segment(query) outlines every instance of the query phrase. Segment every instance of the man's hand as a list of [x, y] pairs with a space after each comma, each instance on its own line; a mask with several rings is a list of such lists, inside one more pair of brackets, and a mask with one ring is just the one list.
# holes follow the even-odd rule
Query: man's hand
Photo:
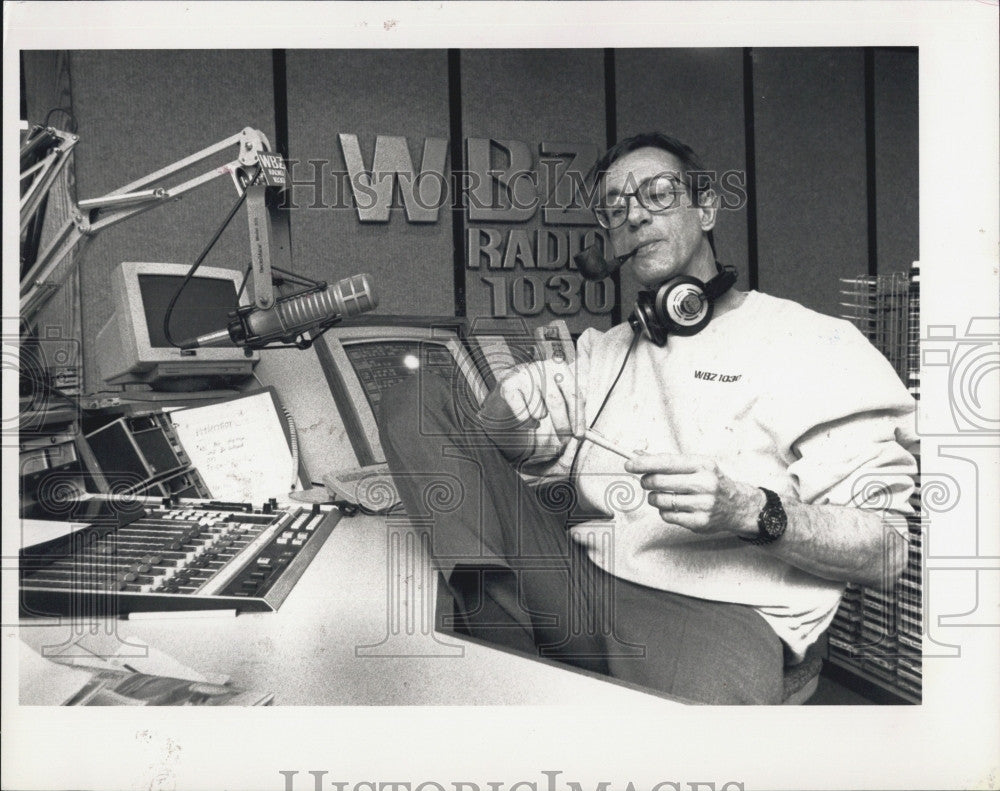
[[567, 439], [573, 435], [577, 412], [577, 390], [574, 370], [568, 363], [545, 360], [519, 367], [515, 373], [500, 382], [499, 387], [501, 393], [519, 421], [528, 422], [551, 429], [560, 438]]
[[727, 531], [741, 536], [754, 537], [758, 534], [757, 519], [765, 500], [763, 493], [755, 487], [734, 481], [723, 474], [711, 458], [692, 455], [659, 454], [655, 455], [641, 455], [626, 463], [625, 469], [632, 473], [641, 474], [641, 486], [648, 491], [647, 501], [659, 511], [664, 521], [704, 535]]
[[523, 460], [537, 461], [554, 457], [560, 453], [574, 434], [577, 422], [582, 420], [582, 400], [578, 394], [575, 370], [572, 364], [546, 360], [519, 366], [499, 382], [487, 398], [480, 410], [480, 419], [486, 431], [509, 456], [517, 455]]
[[[908, 556], [902, 515], [850, 506], [803, 504], [791, 497], [783, 500], [789, 526], [780, 541], [750, 550], [767, 552], [798, 568], [825, 579], [890, 589], [906, 565]], [[624, 464], [627, 471], [641, 475], [641, 486], [649, 492], [647, 499], [659, 512], [663, 520], [701, 535], [726, 532], [750, 538], [758, 537], [757, 518], [767, 499], [760, 490], [750, 485], [734, 481], [723, 474], [713, 459], [701, 456], [661, 454], [638, 456]]]

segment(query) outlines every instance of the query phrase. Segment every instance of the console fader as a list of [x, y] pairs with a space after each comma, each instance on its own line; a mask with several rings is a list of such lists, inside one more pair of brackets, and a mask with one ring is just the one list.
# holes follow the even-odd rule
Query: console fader
[[339, 520], [340, 512], [319, 507], [279, 509], [273, 503], [256, 510], [246, 505], [195, 501], [181, 505], [133, 505], [129, 511], [109, 508], [72, 534], [20, 552], [21, 615], [29, 618], [62, 615], [124, 615], [132, 612], [213, 609], [234, 609], [244, 611], [269, 611], [277, 609]]

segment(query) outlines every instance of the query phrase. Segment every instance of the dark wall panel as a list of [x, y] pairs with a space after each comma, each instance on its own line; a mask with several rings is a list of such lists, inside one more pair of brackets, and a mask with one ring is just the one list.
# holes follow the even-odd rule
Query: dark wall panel
[[791, 298], [822, 312], [839, 316], [838, 279], [867, 272], [867, 224], [864, 72], [864, 57], [862, 49], [755, 49], [753, 57], [760, 290], [777, 296]]
[[58, 50], [44, 50], [42, 51], [26, 51], [22, 54], [24, 66], [25, 99], [28, 121], [33, 124], [47, 124], [68, 131], [70, 117], [64, 112], [52, 112], [59, 108], [72, 109], [72, 98], [69, 92], [68, 65], [67, 52]]
[[[70, 61], [74, 111], [82, 142], [75, 148], [78, 198], [98, 197], [186, 157], [249, 126], [258, 128], [274, 140], [272, 61], [270, 51], [143, 51], [74, 51]], [[113, 306], [108, 298], [110, 271], [123, 261], [193, 263], [238, 197], [231, 179], [224, 176], [176, 201], [102, 231], [88, 246], [80, 260], [86, 384], [91, 391], [101, 388], [92, 347], [97, 333], [111, 315]], [[244, 211], [236, 216], [204, 263], [242, 270], [249, 261], [250, 247]], [[211, 162], [216, 166], [236, 157], [236, 148]], [[190, 171], [190, 177], [208, 171], [208, 163]]]
[[[734, 48], [703, 49], [622, 49], [615, 52], [618, 140], [640, 132], [657, 130], [676, 137], [693, 148], [708, 169], [719, 174], [734, 174], [726, 178], [737, 178], [745, 186], [746, 166], [744, 124], [742, 50]], [[747, 288], [747, 209], [738, 188], [725, 190], [726, 207], [720, 213], [714, 233], [718, 260], [736, 267], [740, 274], [739, 287]], [[628, 305], [638, 287], [628, 266], [622, 272], [623, 290]]]
[[879, 273], [907, 271], [911, 263], [919, 258], [918, 85], [918, 56], [916, 51], [874, 50], [874, 105], [877, 251]]
[[[338, 134], [357, 134], [365, 164], [371, 166], [377, 135], [406, 137], [413, 166], [420, 169], [425, 137], [449, 138], [447, 53], [443, 51], [353, 50], [308, 51], [290, 50], [287, 54], [289, 157], [303, 163], [295, 168], [295, 181], [308, 181], [314, 173], [307, 161], [322, 160], [325, 171], [324, 202], [333, 207], [337, 186], [330, 173], [346, 171]], [[296, 187], [293, 197], [298, 207], [291, 212], [293, 261], [298, 272], [331, 281], [366, 271], [373, 276], [380, 298], [379, 313], [454, 315], [452, 220], [447, 205], [440, 210], [436, 223], [408, 223], [402, 206], [391, 209], [388, 223], [360, 222], [351, 195], [336, 208], [313, 208], [313, 187]]]
[[603, 50], [463, 50], [461, 59], [462, 79], [463, 130], [466, 136], [512, 138], [533, 141], [552, 139], [567, 139], [567, 135], [602, 146], [605, 142], [603, 68]]
[[[600, 152], [606, 145], [604, 73], [603, 50], [587, 50], [465, 50], [461, 53], [462, 127], [464, 137], [522, 141], [527, 144], [537, 165], [540, 142], [588, 143]], [[466, 269], [467, 313], [470, 318], [491, 313], [491, 288], [481, 281], [487, 269]], [[575, 333], [589, 326], [610, 327], [610, 313], [594, 316], [582, 310], [574, 315], [560, 315]], [[518, 223], [472, 223], [506, 232], [512, 229], [524, 229], [531, 235], [544, 226], [540, 209], [530, 220]], [[504, 276], [514, 279], [521, 277], [580, 276], [568, 269], [549, 271], [507, 270]], [[543, 323], [558, 316], [546, 306], [537, 316], [525, 316], [529, 324]], [[582, 231], [582, 227], [549, 225], [551, 229], [575, 235]], [[516, 317], [519, 313], [513, 307], [508, 314]]]

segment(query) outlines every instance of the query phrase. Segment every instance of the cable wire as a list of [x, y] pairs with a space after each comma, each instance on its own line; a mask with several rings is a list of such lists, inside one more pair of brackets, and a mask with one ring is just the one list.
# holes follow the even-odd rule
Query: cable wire
[[256, 183], [263, 170], [259, 170], [248, 183], [232, 208], [207, 245], [187, 273], [169, 303], [164, 315], [163, 328], [165, 338], [170, 345], [179, 348], [179, 344], [174, 341], [170, 332], [169, 324], [171, 316], [180, 295], [222, 234], [244, 202], [247, 196], [249, 187]]
[[[299, 442], [296, 424], [290, 410], [279, 400], [279, 406], [285, 417], [289, 433], [289, 443], [292, 456], [292, 469], [290, 491], [294, 491], [297, 487], [299, 479]], [[252, 372], [253, 377], [261, 388], [266, 388], [266, 387], [256, 372]]]
[[[629, 360], [643, 333], [636, 331], [627, 351], [620, 368], [587, 430], [592, 430], [596, 425], [603, 411], [609, 402], [610, 398], [623, 374]], [[571, 463], [568, 477], [570, 482], [574, 481], [575, 472], [575, 468], [584, 439], [578, 438], [577, 445]]]

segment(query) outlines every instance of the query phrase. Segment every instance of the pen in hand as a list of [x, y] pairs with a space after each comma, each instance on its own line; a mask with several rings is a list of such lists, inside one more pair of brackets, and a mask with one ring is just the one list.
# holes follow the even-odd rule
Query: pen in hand
[[623, 448], [599, 433], [591, 429], [585, 429], [582, 434], [576, 436], [581, 442], [585, 441], [589, 441], [628, 460], [636, 459], [639, 454], [633, 452], [627, 451]]

